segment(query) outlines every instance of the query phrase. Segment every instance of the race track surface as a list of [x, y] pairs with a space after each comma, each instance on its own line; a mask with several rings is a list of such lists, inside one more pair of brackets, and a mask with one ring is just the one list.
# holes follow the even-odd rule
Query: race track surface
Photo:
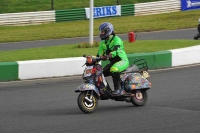
[[[85, 42], [89, 42], [89, 38], [87, 37], [80, 37], [78, 38], [71, 38], [59, 39], [49, 40], [31, 41], [22, 42], [6, 43], [0, 43], [0, 51], [15, 50], [31, 48], [42, 47], [59, 45], [68, 44], [75, 44]], [[136, 33], [136, 40], [160, 40], [179, 39], [187, 39], [192, 40], [193, 38], [197, 33], [197, 29], [196, 28], [193, 28], [189, 29], [184, 29], [176, 30], [162, 31], [150, 32], [146, 32]], [[128, 40], [128, 33], [126, 34], [122, 34], [118, 35], [120, 36], [122, 40]], [[100, 41], [100, 38], [96, 36], [95, 35], [94, 40], [99, 41]]]
[[[121, 133], [126, 132], [149, 133], [200, 133], [200, 81], [199, 75], [200, 69], [200, 63], [196, 66], [192, 66], [183, 68], [179, 68], [167, 70], [151, 71], [150, 72], [151, 77], [149, 79], [152, 83], [153, 87], [148, 91], [149, 99], [145, 106], [139, 107], [134, 107], [131, 103], [119, 102], [111, 100], [99, 101], [99, 105], [96, 111], [91, 114], [85, 114], [78, 108], [77, 101], [78, 93], [74, 92], [75, 88], [83, 82], [80, 76], [57, 78], [34, 80], [7, 82], [0, 82], [0, 133]], [[108, 78], [108, 82], [112, 83], [111, 78]]]

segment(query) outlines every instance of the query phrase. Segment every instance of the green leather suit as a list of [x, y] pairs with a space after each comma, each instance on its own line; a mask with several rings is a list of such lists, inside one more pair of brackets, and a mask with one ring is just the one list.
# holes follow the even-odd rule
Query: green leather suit
[[[110, 71], [111, 73], [120, 72], [121, 72], [127, 69], [129, 65], [129, 61], [127, 57], [126, 53], [124, 49], [123, 41], [117, 36], [115, 36], [111, 35], [109, 39], [110, 40], [103, 40], [100, 44], [99, 49], [97, 55], [98, 56], [108, 55], [110, 53], [112, 57], [112, 58], [108, 59], [110, 60], [110, 64], [108, 64], [107, 68], [109, 65]], [[105, 73], [104, 75], [106, 76], [107, 74]]]

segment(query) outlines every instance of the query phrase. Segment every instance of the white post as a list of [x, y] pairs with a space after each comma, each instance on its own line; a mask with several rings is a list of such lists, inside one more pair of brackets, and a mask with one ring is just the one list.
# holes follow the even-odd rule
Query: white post
[[94, 4], [93, 0], [90, 0], [90, 26], [89, 27], [90, 31], [89, 38], [89, 42], [92, 47], [93, 44], [93, 4], [94, 6], [93, 2]]

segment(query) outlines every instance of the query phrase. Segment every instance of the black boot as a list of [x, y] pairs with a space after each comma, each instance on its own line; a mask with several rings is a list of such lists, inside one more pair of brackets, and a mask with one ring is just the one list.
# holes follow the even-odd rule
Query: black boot
[[200, 34], [198, 34], [193, 38], [196, 40], [198, 40], [200, 38]]
[[114, 72], [116, 73], [111, 73], [111, 74], [113, 81], [114, 85], [114, 89], [115, 91], [111, 94], [116, 95], [121, 95], [121, 87], [120, 83], [121, 85], [120, 73], [118, 72]]

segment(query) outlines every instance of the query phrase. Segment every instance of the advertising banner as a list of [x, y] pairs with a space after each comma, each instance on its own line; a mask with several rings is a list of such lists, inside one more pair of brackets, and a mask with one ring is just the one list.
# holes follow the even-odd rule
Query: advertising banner
[[181, 10], [184, 10], [182, 11], [187, 10], [200, 9], [200, 0], [181, 0]]
[[[93, 8], [93, 17], [96, 18], [104, 17], [115, 16], [121, 16], [121, 5], [116, 5], [118, 6], [110, 6], [96, 7]], [[91, 18], [90, 17], [90, 8], [85, 8], [86, 16], [87, 19]]]

